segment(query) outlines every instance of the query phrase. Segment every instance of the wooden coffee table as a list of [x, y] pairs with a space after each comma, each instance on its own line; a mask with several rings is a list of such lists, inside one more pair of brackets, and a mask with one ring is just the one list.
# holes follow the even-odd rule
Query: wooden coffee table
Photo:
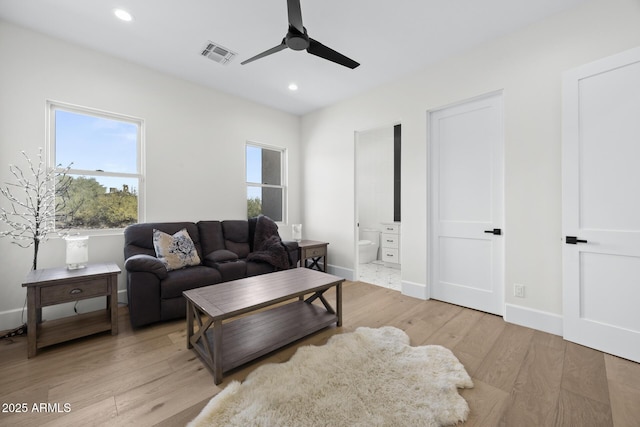
[[[305, 268], [296, 268], [213, 285], [183, 292], [187, 305], [187, 348], [193, 348], [213, 374], [215, 385], [222, 382], [223, 373], [246, 363], [333, 324], [342, 326], [342, 288], [343, 278]], [[332, 287], [336, 288], [335, 311], [323, 294]], [[292, 301], [264, 310], [258, 310], [291, 300]], [[317, 299], [323, 304], [313, 304]]]

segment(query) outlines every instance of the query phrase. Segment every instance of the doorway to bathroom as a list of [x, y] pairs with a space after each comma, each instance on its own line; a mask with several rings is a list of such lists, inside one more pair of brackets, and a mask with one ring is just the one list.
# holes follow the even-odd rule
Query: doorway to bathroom
[[401, 291], [401, 212], [400, 208], [401, 192], [401, 124], [395, 123], [384, 127], [355, 132], [355, 258], [354, 276], [357, 280], [396, 290]]

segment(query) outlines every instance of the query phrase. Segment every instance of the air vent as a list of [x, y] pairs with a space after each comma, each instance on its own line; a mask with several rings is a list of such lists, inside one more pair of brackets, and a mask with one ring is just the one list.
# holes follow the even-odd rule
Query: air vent
[[208, 41], [205, 47], [201, 52], [201, 55], [221, 64], [225, 65], [229, 63], [237, 54], [231, 51], [230, 50], [210, 41]]

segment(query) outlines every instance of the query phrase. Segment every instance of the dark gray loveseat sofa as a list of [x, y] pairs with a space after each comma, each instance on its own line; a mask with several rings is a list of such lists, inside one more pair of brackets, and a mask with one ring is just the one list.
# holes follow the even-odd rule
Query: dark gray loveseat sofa
[[[277, 226], [267, 217], [263, 216], [246, 220], [183, 222], [144, 223], [128, 226], [124, 232], [124, 254], [130, 319], [132, 326], [137, 327], [155, 322], [186, 317], [186, 305], [182, 292], [190, 289], [271, 272], [280, 269], [295, 267], [298, 262], [298, 246], [296, 242], [282, 242], [277, 234]], [[155, 229], [171, 235], [183, 229], [187, 231], [196, 248], [202, 264], [169, 271], [156, 256], [153, 240], [153, 234]], [[279, 260], [275, 259], [274, 253], [281, 256]], [[276, 246], [284, 247], [284, 251]]]

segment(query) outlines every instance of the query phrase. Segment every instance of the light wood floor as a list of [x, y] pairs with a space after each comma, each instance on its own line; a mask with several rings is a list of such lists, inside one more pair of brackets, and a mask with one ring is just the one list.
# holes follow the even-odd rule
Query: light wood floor
[[35, 359], [27, 359], [26, 337], [0, 341], [0, 400], [1, 404], [27, 403], [30, 410], [33, 403], [47, 402], [71, 405], [70, 413], [0, 413], [0, 425], [23, 426], [87, 426], [92, 425], [181, 426], [196, 416], [208, 401], [232, 380], [241, 380], [262, 363], [286, 361], [300, 345], [323, 344], [331, 335], [353, 330], [359, 326], [377, 327], [389, 324], [405, 330], [411, 338], [412, 345], [437, 344], [449, 347], [464, 365], [474, 381], [475, 388], [460, 391], [471, 407], [470, 417], [464, 426], [525, 426], [628, 427], [640, 425], [640, 365], [565, 341], [557, 336], [506, 323], [499, 317], [436, 301], [422, 301], [403, 296], [398, 292], [359, 282], [346, 282], [343, 288], [344, 327], [330, 328], [229, 375], [219, 387], [214, 385], [211, 375], [192, 351], [186, 349], [185, 321], [168, 322], [133, 331], [130, 327], [126, 306], [120, 309], [120, 334], [114, 337], [108, 334], [97, 335], [42, 350]]

